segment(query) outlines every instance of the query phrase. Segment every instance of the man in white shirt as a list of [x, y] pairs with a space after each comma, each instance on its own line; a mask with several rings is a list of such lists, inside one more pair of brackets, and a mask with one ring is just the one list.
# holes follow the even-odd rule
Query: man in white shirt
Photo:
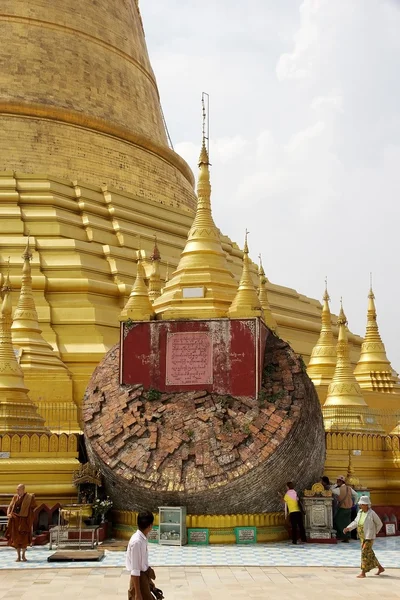
[[128, 595], [128, 600], [154, 600], [151, 591], [151, 579], [155, 579], [154, 571], [149, 567], [148, 560], [148, 544], [147, 537], [153, 527], [154, 517], [150, 511], [138, 513], [137, 524], [139, 529], [132, 535], [128, 544], [126, 559], [126, 569], [131, 573]]

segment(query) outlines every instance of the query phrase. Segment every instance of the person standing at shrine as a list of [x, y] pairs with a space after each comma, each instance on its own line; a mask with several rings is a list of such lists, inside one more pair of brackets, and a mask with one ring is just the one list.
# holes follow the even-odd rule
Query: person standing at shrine
[[372, 547], [376, 537], [383, 525], [382, 521], [379, 517], [371, 508], [371, 503], [368, 496], [361, 496], [358, 504], [360, 509], [356, 517], [344, 530], [345, 533], [357, 528], [358, 536], [361, 542], [361, 573], [356, 577], [361, 578], [366, 578], [366, 573], [374, 568], [378, 569], [376, 575], [382, 574], [385, 570], [376, 557]]
[[149, 567], [148, 558], [148, 543], [147, 538], [153, 526], [154, 518], [153, 514], [149, 510], [138, 514], [137, 522], [138, 530], [132, 535], [128, 544], [126, 558], [126, 569], [131, 573], [128, 595], [128, 600], [155, 600], [150, 591], [154, 586], [152, 580], [156, 578], [153, 569]]
[[36, 504], [34, 495], [26, 493], [24, 483], [17, 486], [17, 494], [13, 496], [7, 511], [8, 523], [5, 535], [9, 545], [15, 548], [17, 552], [17, 557], [16, 562], [26, 562], [26, 550], [28, 546], [32, 544], [32, 534], [34, 515], [34, 511]]
[[292, 544], [298, 544], [297, 530], [299, 530], [301, 541], [306, 542], [307, 541], [303, 521], [303, 514], [302, 512], [299, 498], [292, 482], [287, 482], [287, 490], [283, 499], [285, 503], [285, 518], [288, 512], [291, 525], [292, 535]]
[[337, 508], [333, 523], [337, 533], [337, 538], [346, 543], [350, 542], [350, 537], [348, 533], [344, 533], [344, 529], [351, 523], [351, 511], [353, 504], [356, 504], [358, 499], [357, 493], [349, 486], [345, 483], [345, 477], [342, 475], [337, 478], [337, 485], [332, 489], [332, 493], [336, 496], [337, 504]]

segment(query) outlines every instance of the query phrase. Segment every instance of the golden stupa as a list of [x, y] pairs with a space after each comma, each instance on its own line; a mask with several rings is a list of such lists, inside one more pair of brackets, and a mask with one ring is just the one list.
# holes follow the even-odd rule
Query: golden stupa
[[13, 348], [11, 334], [12, 316], [11, 289], [8, 275], [1, 290], [2, 296], [0, 311], [0, 434], [9, 433], [46, 433], [45, 419], [40, 416], [35, 405], [28, 396], [28, 390], [24, 382], [23, 372], [18, 362]]
[[368, 297], [368, 304], [366, 334], [361, 347], [361, 353], [354, 372], [357, 380], [361, 388], [373, 391], [400, 391], [400, 385], [398, 377], [394, 372], [390, 362], [387, 357], [385, 348], [380, 335], [377, 320], [377, 316], [375, 304], [375, 297], [371, 286]]
[[328, 394], [324, 406], [367, 406], [362, 394], [361, 389], [354, 375], [350, 360], [347, 332], [347, 319], [344, 312], [342, 303], [337, 322], [339, 329], [338, 341], [336, 350], [337, 356], [337, 361], [334, 373], [328, 388]]
[[121, 312], [120, 319], [122, 321], [132, 320], [133, 321], [145, 321], [153, 319], [155, 317], [155, 313], [149, 297], [149, 290], [145, 282], [146, 274], [142, 263], [141, 250], [139, 250], [137, 260], [137, 276], [127, 303]]
[[312, 351], [309, 363], [308, 362], [307, 373], [315, 385], [329, 385], [334, 374], [337, 360], [336, 344], [334, 340], [329, 303], [330, 299], [326, 283], [325, 292], [323, 298], [323, 305], [321, 317], [322, 322], [320, 335], [316, 344]]
[[17, 306], [13, 316], [13, 321], [11, 329], [13, 346], [19, 351], [19, 363], [24, 372], [24, 380], [30, 390], [31, 396], [35, 398], [40, 414], [45, 418], [47, 427], [58, 432], [63, 431], [80, 433], [78, 411], [73, 399], [73, 388], [71, 375], [51, 345], [43, 338], [41, 329], [38, 322], [38, 318], [32, 290], [31, 264], [32, 254], [28, 238], [27, 245], [22, 257], [24, 261], [22, 272], [21, 290]]
[[[31, 285], [37, 318], [30, 319], [24, 311], [13, 329], [15, 347], [21, 354], [21, 368], [31, 386], [30, 398], [46, 416], [48, 428], [62, 432], [57, 452], [60, 461], [75, 455], [73, 437], [64, 434], [79, 429], [79, 409], [88, 380], [102, 357], [119, 340], [119, 316], [128, 303], [135, 281], [147, 306], [142, 318], [156, 314], [156, 318], [182, 317], [207, 316], [207, 304], [213, 315], [226, 316], [236, 294], [245, 262], [246, 276], [256, 287], [259, 275], [256, 266], [238, 246], [216, 228], [211, 215], [208, 153], [204, 144], [201, 156], [197, 202], [193, 174], [186, 162], [171, 149], [161, 109], [157, 84], [148, 56], [138, 1], [104, 0], [78, 3], [74, 0], [31, 1], [7, 0], [0, 16], [2, 33], [0, 44], [4, 57], [0, 111], [0, 167], [0, 271], [5, 271], [8, 256], [14, 307], [23, 288], [22, 300]], [[267, 324], [276, 324], [281, 337], [303, 356], [306, 365], [321, 332], [321, 304], [290, 288], [268, 282], [268, 312], [260, 276], [259, 302]], [[356, 374], [368, 407], [391, 412], [386, 433], [393, 431], [399, 420], [394, 414], [398, 405], [398, 378], [383, 359], [384, 348], [376, 346], [367, 360], [361, 359]], [[62, 397], [57, 398], [47, 376], [43, 376], [43, 388], [35, 385], [48, 360], [65, 383]], [[383, 490], [383, 464], [376, 453], [383, 452], [386, 472], [393, 463], [390, 446], [385, 450], [374, 450], [375, 487]], [[208, 252], [212, 243], [215, 267], [209, 280], [202, 278], [200, 257], [204, 238]], [[60, 467], [53, 479], [53, 499], [67, 492], [65, 481], [69, 467]], [[354, 368], [360, 356], [362, 338], [347, 331], [351, 364]], [[317, 389], [321, 404], [325, 403], [332, 363], [321, 374]], [[58, 404], [65, 406], [77, 405], [78, 417], [62, 418], [53, 407]], [[334, 468], [343, 473], [347, 459], [336, 446]], [[28, 233], [33, 251], [32, 260], [23, 257]], [[154, 259], [153, 240], [156, 232], [160, 258]], [[368, 343], [380, 344], [371, 326]], [[142, 250], [136, 274], [134, 264], [138, 247]], [[392, 475], [392, 487], [400, 489], [399, 476]], [[28, 473], [33, 482], [39, 471], [32, 467]], [[36, 457], [37, 439], [32, 437], [32, 453]], [[319, 376], [310, 365], [314, 384]], [[201, 299], [203, 313], [196, 312]], [[6, 438], [2, 450], [12, 443]]]
[[211, 190], [208, 153], [204, 137], [199, 160], [199, 173], [197, 189], [198, 197], [196, 213], [177, 267], [171, 278], [165, 285], [161, 296], [154, 301], [154, 308], [158, 316], [164, 319], [187, 318], [207, 318], [226, 317], [237, 288], [237, 284], [228, 266], [226, 256], [222, 246], [220, 233], [213, 220], [211, 206]]
[[264, 318], [263, 311], [260, 300], [253, 282], [250, 272], [248, 241], [248, 233], [246, 229], [243, 257], [243, 262], [242, 273], [237, 291], [232, 303], [228, 311], [228, 317], [233, 318], [260, 317]]

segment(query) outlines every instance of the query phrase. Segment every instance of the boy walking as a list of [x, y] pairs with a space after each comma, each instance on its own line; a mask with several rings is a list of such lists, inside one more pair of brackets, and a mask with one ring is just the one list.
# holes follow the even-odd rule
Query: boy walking
[[138, 514], [137, 522], [138, 530], [132, 535], [128, 544], [126, 559], [126, 569], [131, 573], [128, 595], [128, 600], [154, 600], [151, 591], [153, 585], [151, 580], [155, 579], [155, 575], [153, 570], [148, 563], [148, 544], [147, 537], [153, 526], [154, 516], [149, 510]]

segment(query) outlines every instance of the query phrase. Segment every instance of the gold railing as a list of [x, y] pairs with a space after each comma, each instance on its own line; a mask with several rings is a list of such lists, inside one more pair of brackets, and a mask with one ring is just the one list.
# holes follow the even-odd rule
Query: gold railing
[[[186, 520], [186, 526], [189, 528], [204, 528], [227, 529], [235, 527], [244, 527], [248, 526], [261, 527], [273, 527], [285, 525], [285, 518], [283, 512], [275, 512], [273, 513], [247, 514], [227, 515], [187, 515]], [[138, 513], [133, 511], [125, 511], [113, 510], [112, 515], [113, 523], [127, 526], [136, 527]], [[154, 513], [154, 524], [158, 526], [158, 513]]]
[[78, 442], [76, 434], [35, 434], [31, 435], [25, 434], [2, 434], [0, 437], [0, 451], [4, 453], [10, 453], [11, 457], [15, 457], [15, 455], [32, 454], [58, 454], [62, 455], [69, 454], [76, 454], [78, 450]]
[[331, 433], [336, 432], [347, 432], [373, 434], [390, 434], [400, 423], [400, 410], [394, 410], [374, 409], [367, 406], [353, 407], [331, 406], [326, 407], [324, 406], [322, 410], [326, 430]]
[[[79, 434], [81, 431], [79, 424], [81, 422], [81, 409], [72, 403], [47, 403], [44, 402], [37, 405], [37, 410], [40, 415], [45, 421], [45, 425], [51, 433]], [[12, 433], [15, 431], [29, 433], [29, 423], [26, 418], [26, 406], [22, 405], [14, 405], [9, 409], [6, 405], [0, 406], [0, 415], [3, 423], [7, 425], [7, 420], [11, 424], [2, 431]], [[18, 423], [18, 429], [14, 428], [14, 423]]]
[[326, 432], [326, 444], [327, 450], [344, 450], [383, 451], [395, 449], [399, 450], [400, 439], [400, 435], [365, 434]]

